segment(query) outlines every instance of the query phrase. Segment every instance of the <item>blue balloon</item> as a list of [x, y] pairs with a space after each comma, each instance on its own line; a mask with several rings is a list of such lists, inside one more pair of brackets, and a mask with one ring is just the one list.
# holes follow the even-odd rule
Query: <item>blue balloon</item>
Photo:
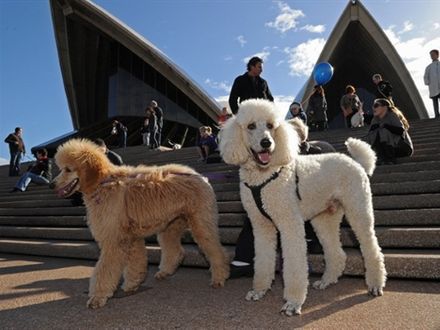
[[323, 62], [318, 64], [317, 64], [314, 70], [314, 79], [317, 85], [324, 85], [330, 81], [332, 77], [334, 69], [333, 68], [328, 62]]

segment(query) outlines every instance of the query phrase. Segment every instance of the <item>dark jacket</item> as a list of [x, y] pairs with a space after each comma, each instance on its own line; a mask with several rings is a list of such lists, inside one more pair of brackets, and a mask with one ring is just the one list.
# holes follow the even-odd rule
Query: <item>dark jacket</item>
[[246, 71], [246, 73], [237, 77], [234, 81], [231, 91], [229, 99], [229, 105], [233, 114], [236, 114], [238, 110], [238, 104], [248, 99], [257, 99], [255, 98], [265, 99], [269, 100], [273, 102], [274, 99], [269, 89], [267, 82], [263, 78], [259, 77], [252, 78]]
[[15, 133], [11, 133], [5, 138], [4, 142], [9, 144], [9, 147], [10, 153], [14, 153], [19, 151], [25, 153], [25, 146], [23, 141], [21, 137], [16, 135]]
[[377, 98], [390, 98], [392, 95], [392, 86], [388, 81], [384, 81], [382, 80], [377, 84], [376, 95]]
[[325, 96], [320, 95], [322, 94], [315, 93], [309, 98], [308, 105], [306, 113], [309, 120], [309, 122], [327, 122], [327, 104]]
[[44, 177], [50, 181], [52, 180], [52, 165], [50, 159], [46, 158], [35, 161], [28, 169], [28, 172]]

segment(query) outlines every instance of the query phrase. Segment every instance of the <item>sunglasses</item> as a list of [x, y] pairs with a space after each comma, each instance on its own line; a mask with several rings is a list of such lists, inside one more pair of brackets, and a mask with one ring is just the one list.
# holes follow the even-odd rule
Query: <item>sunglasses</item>
[[373, 108], [377, 108], [383, 106], [388, 106], [386, 104], [374, 103], [373, 106]]

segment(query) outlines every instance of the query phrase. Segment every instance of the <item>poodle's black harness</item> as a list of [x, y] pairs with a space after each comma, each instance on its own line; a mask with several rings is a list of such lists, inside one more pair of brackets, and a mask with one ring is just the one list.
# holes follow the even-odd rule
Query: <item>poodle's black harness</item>
[[[263, 206], [263, 204], [261, 194], [262, 189], [270, 182], [276, 179], [279, 175], [283, 168], [282, 166], [280, 170], [272, 174], [273, 175], [261, 184], [257, 186], [252, 186], [245, 182], [243, 182], [246, 187], [250, 189], [255, 202], [257, 207], [261, 213], [271, 221], [273, 222], [273, 221], [271, 217], [266, 211]], [[298, 186], [299, 182], [299, 178], [296, 171], [295, 171], [296, 193], [297, 196], [300, 201], [301, 197], [299, 193], [299, 189]]]

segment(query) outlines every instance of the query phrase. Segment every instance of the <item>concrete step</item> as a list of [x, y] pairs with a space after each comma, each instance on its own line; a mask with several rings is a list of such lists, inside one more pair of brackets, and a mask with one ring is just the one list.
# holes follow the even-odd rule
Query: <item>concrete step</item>
[[[440, 226], [440, 208], [435, 208], [431, 209], [417, 209], [395, 210], [375, 210], [375, 226], [416, 226], [420, 227], [427, 226]], [[62, 216], [28, 215], [19, 216], [17, 215], [0, 216], [0, 226], [26, 226], [30, 227], [34, 226], [41, 227], [86, 227], [86, 221], [85, 215]], [[219, 227], [241, 227], [247, 215], [243, 212], [237, 213], [219, 213]]]
[[[0, 208], [5, 207], [27, 207], [46, 206], [51, 207], [66, 206], [66, 207], [71, 205], [71, 201], [68, 199], [61, 199], [58, 197], [51, 191], [41, 190], [40, 192], [34, 191], [35, 192], [17, 193], [5, 195], [0, 195]], [[429, 181], [416, 181], [402, 182], [409, 177], [407, 176], [399, 182], [378, 183], [373, 181], [372, 188], [373, 194], [377, 196], [382, 195], [416, 194], [425, 193], [440, 193], [440, 175], [438, 179], [432, 179]], [[239, 192], [239, 187], [238, 180], [234, 182], [212, 183], [214, 190], [215, 190], [219, 200], [222, 200], [222, 194], [226, 192]]]
[[[66, 241], [46, 240], [24, 239], [0, 239], [0, 252], [5, 253], [32, 255], [39, 255], [69, 258], [73, 258], [97, 260], [99, 254], [99, 250], [96, 243], [88, 241]], [[395, 278], [436, 279], [440, 278], [440, 255], [437, 250], [412, 250], [412, 251], [392, 249], [384, 249], [385, 261], [388, 277]], [[359, 276], [364, 274], [364, 267], [359, 250], [347, 248], [345, 250], [347, 254], [347, 263], [344, 272], [345, 275], [355, 275]], [[185, 245], [185, 258], [182, 262], [183, 266], [202, 267], [208, 267], [207, 262], [203, 255], [195, 245]], [[318, 254], [311, 254], [309, 258], [311, 268], [313, 273], [322, 273], [324, 265], [323, 256]], [[160, 247], [153, 245], [146, 247], [150, 264], [158, 264], [160, 259]], [[234, 254], [232, 246], [226, 246], [225, 248], [230, 256]]]
[[[440, 248], [440, 227], [431, 227], [427, 228], [413, 227], [377, 227], [376, 232], [379, 244], [383, 248]], [[7, 226], [0, 226], [0, 237], [17, 238], [51, 239], [62, 240], [93, 240], [91, 233], [87, 227], [79, 227], [71, 228], [61, 227], [57, 228], [53, 227], [29, 227]], [[237, 241], [241, 228], [239, 227], [222, 227], [220, 230], [220, 237], [222, 244], [230, 245], [234, 245]], [[358, 241], [350, 228], [345, 227], [341, 229], [341, 241], [344, 247], [359, 247]], [[194, 243], [191, 235], [187, 232], [181, 240], [185, 243]], [[147, 243], [157, 243], [155, 236], [147, 239]]]

